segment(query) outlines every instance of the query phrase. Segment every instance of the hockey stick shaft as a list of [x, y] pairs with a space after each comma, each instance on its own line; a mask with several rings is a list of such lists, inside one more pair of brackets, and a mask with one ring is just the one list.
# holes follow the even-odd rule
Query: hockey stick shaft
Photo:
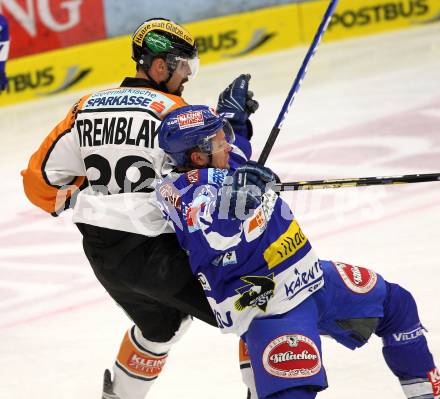
[[353, 178], [343, 179], [323, 180], [305, 181], [281, 183], [276, 185], [275, 191], [295, 191], [304, 190], [327, 189], [379, 185], [403, 184], [414, 183], [440, 181], [440, 173], [432, 173], [430, 174], [414, 174], [397, 176], [371, 177]]
[[268, 138], [258, 160], [259, 164], [264, 165], [276, 140], [285, 119], [293, 103], [295, 96], [299, 89], [307, 71], [308, 64], [315, 53], [322, 37], [330, 21], [339, 0], [331, 0], [329, 5], [320, 24], [310, 47], [297, 74], [293, 84], [291, 88], [280, 112]]

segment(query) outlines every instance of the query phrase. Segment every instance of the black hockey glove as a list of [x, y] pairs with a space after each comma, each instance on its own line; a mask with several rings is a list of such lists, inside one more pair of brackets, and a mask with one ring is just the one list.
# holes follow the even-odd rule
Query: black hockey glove
[[242, 74], [233, 81], [219, 96], [217, 107], [217, 113], [224, 115], [231, 124], [234, 130], [235, 134], [241, 135], [249, 139], [251, 138], [253, 133], [252, 126], [249, 120], [249, 116], [257, 110], [259, 106], [259, 103], [253, 99], [253, 92], [248, 89], [251, 76], [250, 74]]
[[253, 215], [253, 210], [261, 204], [263, 194], [269, 189], [273, 189], [275, 184], [279, 180], [275, 173], [268, 168], [260, 165], [254, 161], [249, 161], [237, 169], [232, 176], [229, 215], [243, 220]]

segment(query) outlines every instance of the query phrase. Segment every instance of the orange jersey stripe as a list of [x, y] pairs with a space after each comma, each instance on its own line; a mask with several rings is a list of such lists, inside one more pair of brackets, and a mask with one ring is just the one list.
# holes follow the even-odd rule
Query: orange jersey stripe
[[77, 112], [81, 108], [83, 104], [90, 96], [85, 96], [76, 104], [71, 108], [66, 118], [59, 123], [51, 132], [32, 156], [26, 169], [21, 172], [25, 194], [33, 204], [50, 213], [53, 213], [64, 207], [65, 201], [70, 198], [76, 189], [83, 183], [85, 178], [82, 176], [72, 176], [69, 189], [62, 189], [49, 183], [45, 174], [44, 168], [47, 158], [57, 142], [65, 133], [70, 131], [74, 124]]

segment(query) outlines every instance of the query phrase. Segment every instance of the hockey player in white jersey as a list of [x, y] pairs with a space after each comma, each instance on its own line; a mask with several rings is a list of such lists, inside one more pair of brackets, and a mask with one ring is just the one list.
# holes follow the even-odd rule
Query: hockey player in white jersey
[[[188, 327], [193, 316], [215, 326], [215, 318], [199, 284], [190, 271], [186, 254], [181, 250], [173, 230], [162, 218], [152, 183], [155, 178], [166, 175], [172, 168], [157, 141], [157, 128], [165, 114], [186, 104], [181, 95], [185, 83], [197, 73], [198, 56], [194, 37], [183, 27], [170, 20], [155, 18], [143, 22], [132, 36], [132, 57], [136, 64], [136, 76], [124, 80], [120, 86], [82, 97], [71, 109], [65, 119], [54, 128], [31, 158], [27, 169], [22, 172], [25, 193], [32, 203], [55, 216], [74, 204], [73, 219], [82, 233], [84, 250], [98, 279], [112, 297], [136, 324], [125, 334], [113, 369], [114, 377], [112, 382], [109, 371], [105, 371], [105, 389], [102, 397], [126, 399], [143, 399], [162, 370], [171, 347]], [[241, 75], [219, 96], [219, 111], [228, 112], [232, 124], [247, 137], [252, 133], [248, 116], [258, 105], [248, 93], [249, 75]]]
[[185, 174], [175, 179], [163, 178], [155, 189], [162, 206], [165, 217], [173, 224], [181, 246], [188, 252], [193, 273], [197, 276], [216, 317], [221, 332], [234, 332], [247, 343], [241, 346], [241, 367], [254, 399], [312, 399], [328, 385], [322, 359], [320, 334], [329, 335], [348, 348], [355, 349], [365, 344], [373, 333], [382, 338], [384, 360], [401, 383], [406, 399], [436, 399], [440, 397], [440, 374], [430, 353], [414, 299], [410, 293], [398, 285], [384, 280], [380, 275], [367, 268], [319, 259], [287, 204], [272, 190], [276, 177], [271, 170], [250, 161], [234, 170], [230, 163], [230, 153], [234, 135], [224, 119], [206, 106], [185, 106], [168, 114], [159, 129], [159, 144]]

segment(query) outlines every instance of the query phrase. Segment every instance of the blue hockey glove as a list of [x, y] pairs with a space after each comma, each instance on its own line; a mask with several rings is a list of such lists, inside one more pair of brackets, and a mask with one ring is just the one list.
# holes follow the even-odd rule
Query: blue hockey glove
[[276, 174], [266, 167], [260, 165], [254, 161], [249, 161], [237, 169], [232, 176], [231, 188], [230, 215], [243, 220], [253, 214], [253, 210], [260, 205], [263, 195], [267, 190], [272, 189], [278, 180]]
[[242, 135], [250, 139], [252, 135], [252, 126], [248, 118], [253, 113], [258, 109], [259, 103], [253, 99], [253, 92], [248, 89], [251, 76], [250, 74], [242, 74], [233, 81], [219, 96], [217, 107], [217, 113], [224, 115], [231, 124], [236, 134]]

